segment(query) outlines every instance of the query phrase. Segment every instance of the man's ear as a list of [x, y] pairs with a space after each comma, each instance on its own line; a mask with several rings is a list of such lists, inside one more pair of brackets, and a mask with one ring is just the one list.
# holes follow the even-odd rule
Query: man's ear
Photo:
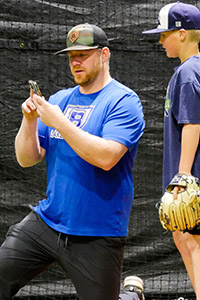
[[103, 47], [105, 48], [102, 48], [101, 52], [102, 50], [102, 58], [103, 62], [105, 62], [109, 60], [110, 56], [110, 51], [108, 47]]

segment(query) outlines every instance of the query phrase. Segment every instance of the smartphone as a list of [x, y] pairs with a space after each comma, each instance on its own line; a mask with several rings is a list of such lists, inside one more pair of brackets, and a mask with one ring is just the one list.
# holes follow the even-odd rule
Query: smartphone
[[30, 80], [28, 82], [34, 93], [42, 97], [42, 94], [38, 85], [36, 81]]

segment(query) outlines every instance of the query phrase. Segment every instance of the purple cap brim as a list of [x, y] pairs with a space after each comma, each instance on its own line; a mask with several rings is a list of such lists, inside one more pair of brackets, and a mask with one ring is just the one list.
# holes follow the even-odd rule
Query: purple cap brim
[[154, 34], [164, 32], [175, 30], [173, 28], [171, 29], [159, 29], [158, 28], [154, 29], [141, 32], [143, 33], [141, 34]]

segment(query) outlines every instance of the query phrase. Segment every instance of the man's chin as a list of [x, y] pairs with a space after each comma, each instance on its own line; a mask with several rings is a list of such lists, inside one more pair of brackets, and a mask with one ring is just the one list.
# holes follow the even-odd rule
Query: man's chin
[[74, 79], [75, 83], [81, 86], [87, 86], [89, 82], [88, 80], [83, 80], [75, 78]]

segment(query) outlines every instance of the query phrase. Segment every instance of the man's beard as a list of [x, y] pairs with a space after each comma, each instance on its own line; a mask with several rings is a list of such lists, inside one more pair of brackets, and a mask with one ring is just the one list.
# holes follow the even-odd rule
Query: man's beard
[[73, 76], [75, 83], [81, 86], [83, 86], [83, 87], [88, 85], [95, 81], [95, 80], [100, 72], [100, 68], [95, 68], [95, 70], [90, 72], [91, 73], [88, 73], [84, 72], [83, 77], [81, 73], [80, 77], [77, 75], [73, 75]]
[[92, 76], [86, 75], [83, 77], [79, 78], [79, 76], [75, 75], [74, 78], [75, 83], [81, 86], [85, 86], [89, 84], [91, 82], [91, 78], [90, 77]]

